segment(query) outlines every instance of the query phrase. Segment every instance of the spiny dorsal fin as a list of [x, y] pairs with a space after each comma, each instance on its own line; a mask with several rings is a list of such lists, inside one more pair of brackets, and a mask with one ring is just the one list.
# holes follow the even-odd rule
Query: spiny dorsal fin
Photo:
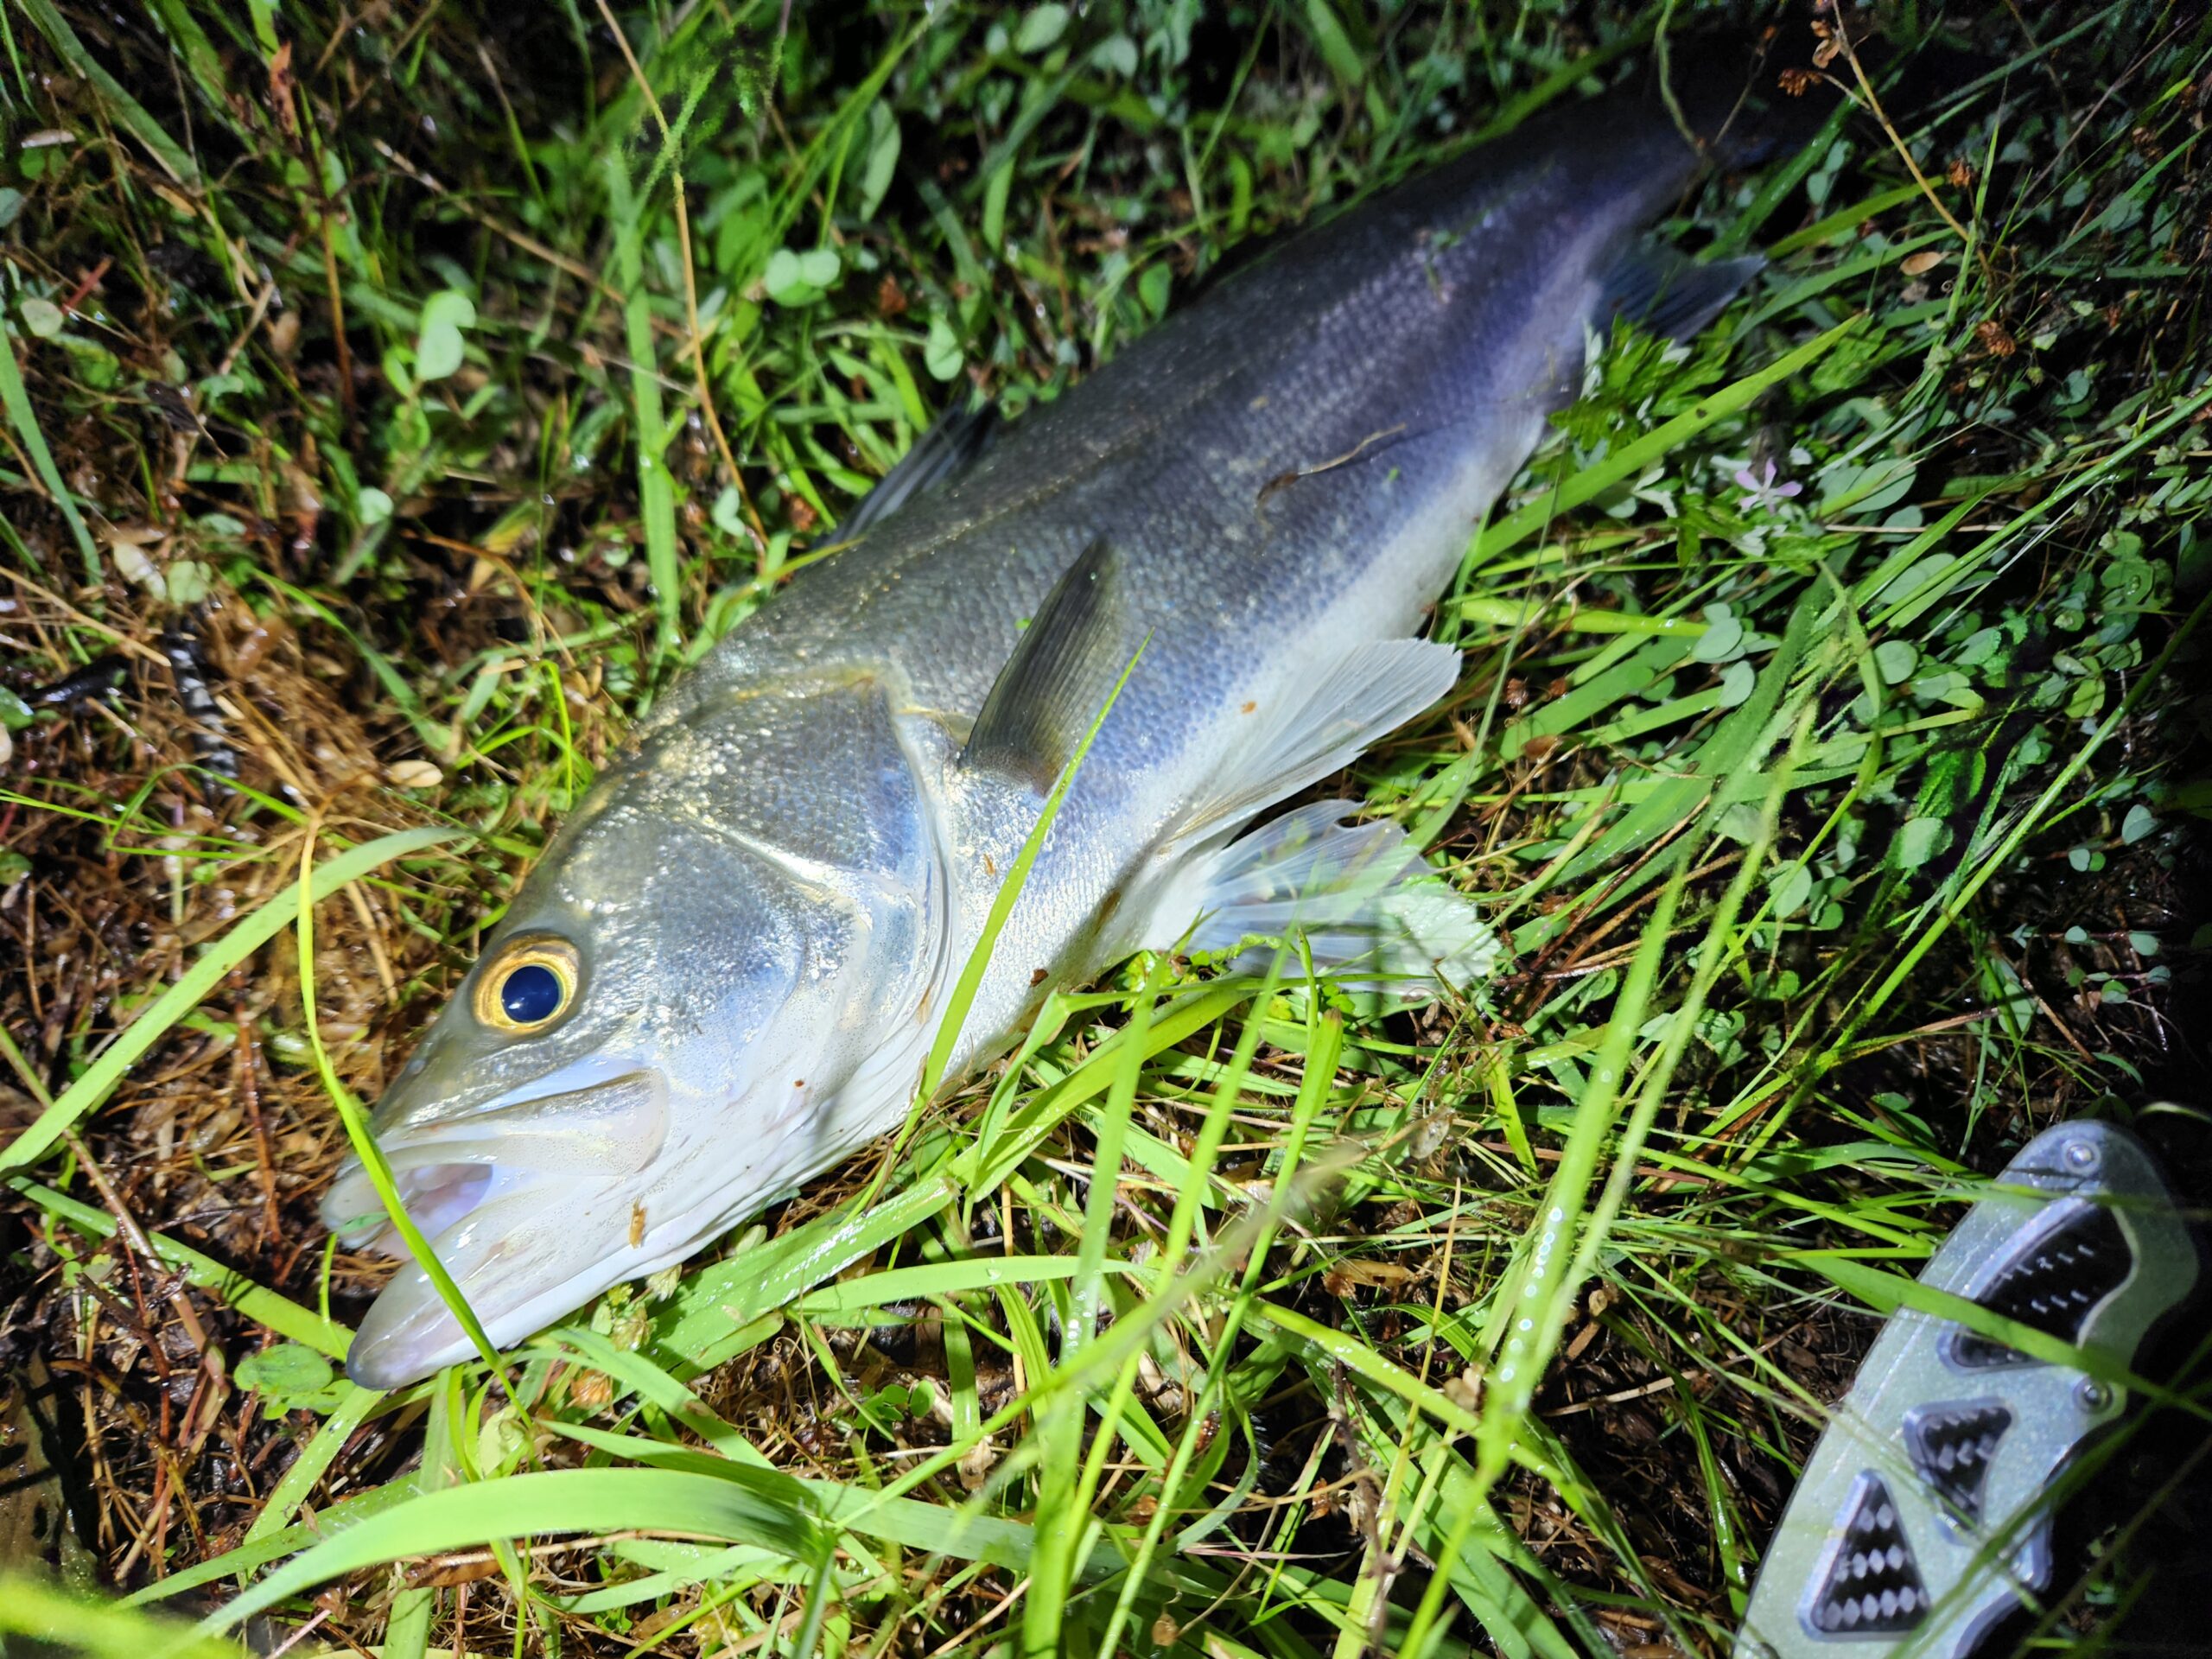
[[1110, 543], [1103, 537], [1093, 541], [1055, 584], [990, 690], [962, 754], [962, 765], [971, 769], [999, 772], [1020, 779], [1042, 792], [1050, 789], [1106, 702], [1133, 651], [1120, 584], [1120, 563]]
[[854, 539], [918, 496], [941, 486], [966, 471], [982, 454], [1000, 423], [995, 404], [986, 404], [970, 409], [956, 404], [913, 443], [838, 528], [840, 540]]

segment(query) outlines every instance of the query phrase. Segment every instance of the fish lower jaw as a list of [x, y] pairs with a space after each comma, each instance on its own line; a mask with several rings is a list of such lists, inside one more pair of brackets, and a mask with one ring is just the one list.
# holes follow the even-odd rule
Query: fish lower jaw
[[[569, 1315], [614, 1284], [638, 1279], [689, 1258], [901, 1118], [929, 1033], [916, 1030], [903, 1045], [889, 1045], [836, 1090], [811, 1099], [803, 1122], [771, 1118], [753, 1124], [757, 1156], [703, 1191], [682, 1176], [682, 1168], [713, 1167], [712, 1148], [675, 1148], [672, 1167], [656, 1180], [611, 1169], [534, 1163], [491, 1158], [491, 1142], [428, 1140], [386, 1147], [402, 1203], [497, 1346], [519, 1343]], [[362, 1321], [346, 1363], [359, 1385], [388, 1390], [474, 1356], [474, 1347], [390, 1221], [365, 1167], [350, 1161], [321, 1203], [321, 1219], [353, 1249], [369, 1249], [401, 1258], [400, 1268]], [[452, 1155], [481, 1149], [482, 1162]]]
[[[612, 1077], [591, 1076], [578, 1087], [493, 1101], [467, 1113], [378, 1137], [403, 1207], [426, 1238], [444, 1234], [493, 1198], [537, 1185], [569, 1185], [632, 1176], [652, 1164], [667, 1139], [670, 1114], [666, 1084], [657, 1071], [641, 1068]], [[408, 1253], [364, 1165], [348, 1158], [319, 1208], [325, 1225], [355, 1246], [402, 1257]]]
[[[426, 1238], [434, 1238], [456, 1225], [489, 1197], [500, 1172], [491, 1164], [459, 1161], [420, 1165], [394, 1172], [394, 1179], [404, 1210]], [[321, 1203], [319, 1212], [326, 1227], [352, 1248], [405, 1259], [409, 1249], [385, 1210], [366, 1170], [357, 1160], [348, 1160]]]
[[[631, 1204], [607, 1186], [526, 1171], [518, 1174], [486, 1166], [423, 1166], [420, 1192], [405, 1196], [410, 1216], [432, 1218], [441, 1201], [467, 1207], [425, 1240], [496, 1348], [517, 1344], [579, 1307], [613, 1283], [636, 1276], [643, 1252], [630, 1245]], [[421, 1264], [405, 1259], [360, 1323], [347, 1357], [347, 1373], [361, 1386], [386, 1390], [413, 1382], [478, 1351]], [[409, 1254], [386, 1225], [366, 1242], [404, 1258]]]

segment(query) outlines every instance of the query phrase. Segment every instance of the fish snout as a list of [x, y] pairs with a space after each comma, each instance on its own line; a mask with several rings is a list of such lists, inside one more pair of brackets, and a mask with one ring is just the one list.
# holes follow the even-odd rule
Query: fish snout
[[[508, 1187], [550, 1176], [614, 1180], [642, 1172], [658, 1155], [667, 1139], [671, 1116], [666, 1081], [658, 1071], [642, 1068], [569, 1088], [505, 1097], [466, 1113], [446, 1110], [439, 1102], [406, 1113], [376, 1132], [376, 1140], [409, 1214], [428, 1237], [443, 1232], [487, 1195], [495, 1180]], [[323, 1222], [334, 1231], [401, 1254], [365, 1169], [357, 1158], [348, 1158], [321, 1205]], [[380, 1231], [364, 1241], [359, 1230], [382, 1222]]]
[[[517, 1344], [634, 1271], [633, 1251], [625, 1248], [632, 1202], [619, 1183], [592, 1185], [558, 1177], [503, 1190], [495, 1179], [431, 1245], [493, 1344], [500, 1349]], [[361, 1387], [382, 1390], [400, 1387], [475, 1354], [474, 1345], [423, 1267], [405, 1261], [363, 1318], [346, 1355], [346, 1372]]]
[[[406, 1111], [375, 1135], [404, 1207], [495, 1343], [512, 1343], [605, 1287], [600, 1283], [575, 1296], [573, 1288], [622, 1254], [629, 1222], [626, 1183], [652, 1166], [668, 1141], [671, 1115], [666, 1079], [649, 1067], [560, 1087], [514, 1092], [471, 1110], [441, 1109], [442, 1102]], [[471, 1345], [419, 1264], [406, 1261], [365, 1318], [348, 1357], [348, 1370], [363, 1386], [392, 1388], [468, 1355]], [[361, 1161], [349, 1158], [321, 1204], [323, 1223], [352, 1245], [403, 1257], [407, 1254]]]

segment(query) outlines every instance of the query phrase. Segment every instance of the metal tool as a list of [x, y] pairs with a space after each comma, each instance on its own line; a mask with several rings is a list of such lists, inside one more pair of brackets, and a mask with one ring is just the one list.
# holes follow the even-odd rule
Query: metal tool
[[2052, 1573], [2050, 1494], [2063, 1466], [2126, 1410], [2126, 1390], [2115, 1383], [2154, 1325], [2185, 1300], [2199, 1275], [2197, 1249], [2145, 1149], [2123, 1129], [2086, 1120], [2055, 1127], [2030, 1142], [1992, 1185], [1920, 1275], [1923, 1285], [1961, 1297], [2081, 1350], [2088, 1369], [2040, 1361], [1962, 1324], [1904, 1306], [1891, 1319], [1825, 1430], [1766, 1554], [1735, 1649], [1737, 1659], [1844, 1659], [1876, 1653], [1960, 1659], [2000, 1619], [2048, 1590]]

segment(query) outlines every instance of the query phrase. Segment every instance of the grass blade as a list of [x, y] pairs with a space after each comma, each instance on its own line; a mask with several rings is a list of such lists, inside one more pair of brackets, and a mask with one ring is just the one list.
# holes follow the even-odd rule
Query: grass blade
[[3, 319], [0, 319], [0, 404], [4, 404], [9, 418], [52, 501], [66, 522], [82, 556], [87, 585], [97, 588], [105, 581], [105, 574], [100, 556], [74, 498], [63, 480], [34, 411], [14, 352], [15, 335]]
[[23, 1167], [41, 1156], [110, 1095], [137, 1060], [215, 988], [228, 974], [298, 916], [302, 893], [316, 903], [391, 861], [461, 837], [467, 832], [434, 827], [394, 832], [347, 850], [316, 866], [299, 884], [289, 884], [226, 934], [105, 1046], [93, 1064], [0, 1154], [0, 1172]]
[[251, 1649], [213, 1634], [193, 1635], [181, 1625], [122, 1605], [96, 1601], [68, 1591], [46, 1577], [9, 1567], [0, 1570], [0, 1636], [28, 1638], [29, 1650], [86, 1656], [86, 1659], [144, 1659], [150, 1654], [163, 1659], [248, 1659]]
[[[323, 1318], [190, 1247], [158, 1232], [148, 1232], [147, 1238], [159, 1259], [182, 1271], [189, 1282], [218, 1296], [224, 1303], [279, 1336], [312, 1348], [331, 1358], [343, 1359], [353, 1334], [349, 1328]], [[7, 1186], [89, 1237], [107, 1240], [119, 1231], [119, 1224], [106, 1212], [18, 1175], [7, 1178]]]
[[169, 177], [178, 184], [196, 188], [200, 181], [197, 167], [188, 154], [87, 49], [49, 0], [20, 0], [20, 4], [57, 51], [110, 107], [120, 124], [149, 150]]
[[1478, 568], [1498, 553], [1542, 530], [1548, 524], [1663, 457], [1707, 427], [1746, 407], [1768, 389], [1802, 372], [1866, 322], [1864, 317], [1855, 315], [1756, 372], [1700, 400], [1694, 408], [1580, 470], [1550, 491], [1485, 528], [1476, 539], [1469, 568]]
[[229, 1630], [309, 1587], [369, 1567], [437, 1552], [537, 1536], [620, 1530], [688, 1534], [768, 1548], [792, 1560], [815, 1560], [823, 1540], [816, 1520], [801, 1504], [788, 1478], [761, 1473], [751, 1481], [733, 1478], [739, 1466], [719, 1477], [669, 1469], [558, 1470], [467, 1484], [417, 1496], [403, 1505], [366, 1519], [298, 1557], [203, 1619], [198, 1630], [205, 1636]]

